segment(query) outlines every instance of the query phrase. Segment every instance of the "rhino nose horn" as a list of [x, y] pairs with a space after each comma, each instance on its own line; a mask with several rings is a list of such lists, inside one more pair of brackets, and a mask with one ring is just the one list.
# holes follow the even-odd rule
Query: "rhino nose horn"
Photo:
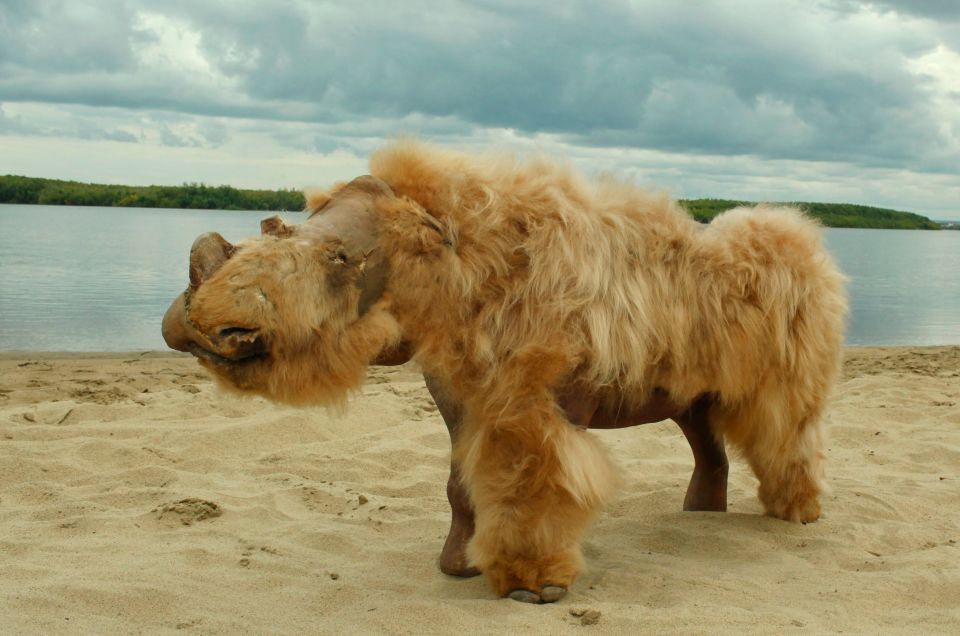
[[187, 352], [189, 349], [189, 345], [191, 341], [185, 322], [185, 301], [184, 294], [180, 294], [173, 302], [165, 314], [162, 324], [162, 336], [169, 347], [175, 350]]
[[195, 289], [208, 279], [232, 256], [236, 249], [218, 233], [211, 232], [202, 235], [195, 240], [190, 253], [190, 270], [189, 274], [191, 287]]

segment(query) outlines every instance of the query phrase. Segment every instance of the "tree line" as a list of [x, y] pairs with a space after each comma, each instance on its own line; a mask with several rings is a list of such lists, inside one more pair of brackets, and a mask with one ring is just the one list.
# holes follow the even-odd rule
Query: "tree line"
[[[810, 216], [819, 219], [826, 227], [889, 229], [941, 229], [941, 225], [922, 215], [889, 209], [854, 204], [838, 203], [791, 202], [785, 204], [800, 208]], [[756, 202], [715, 199], [689, 199], [680, 201], [690, 214], [700, 222], [707, 223], [720, 213], [738, 206], [753, 206]]]
[[89, 206], [236, 210], [302, 210], [304, 206], [303, 193], [297, 190], [258, 190], [240, 189], [229, 186], [210, 186], [203, 184], [190, 183], [179, 186], [131, 186], [92, 184], [77, 182], [7, 175], [0, 177], [0, 203]]
[[[0, 177], [0, 203], [90, 206], [237, 210], [302, 210], [305, 204], [302, 192], [295, 190], [252, 190], [192, 183], [175, 186], [131, 186], [92, 184], [78, 182], [8, 175]], [[940, 225], [921, 215], [889, 209], [852, 204], [796, 202], [791, 204], [799, 207], [829, 227], [904, 229], [940, 229]], [[742, 205], [756, 205], [752, 202], [718, 199], [689, 199], [679, 201], [696, 220], [707, 223], [721, 212]]]

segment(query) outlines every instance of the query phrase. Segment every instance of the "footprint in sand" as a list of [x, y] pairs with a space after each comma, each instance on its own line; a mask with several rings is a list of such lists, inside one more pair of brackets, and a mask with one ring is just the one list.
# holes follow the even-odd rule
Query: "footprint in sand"
[[173, 521], [189, 526], [196, 522], [214, 518], [221, 516], [223, 512], [220, 506], [213, 502], [197, 498], [187, 498], [179, 501], [162, 505], [152, 510], [158, 520], [163, 521]]
[[105, 390], [101, 390], [82, 388], [74, 390], [69, 393], [70, 397], [78, 401], [85, 402], [90, 402], [102, 405], [108, 405], [130, 398], [127, 394], [116, 387], [111, 387]]

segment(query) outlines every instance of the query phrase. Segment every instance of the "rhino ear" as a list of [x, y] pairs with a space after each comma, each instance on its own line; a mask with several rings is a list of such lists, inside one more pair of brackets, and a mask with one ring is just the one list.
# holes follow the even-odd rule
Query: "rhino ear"
[[195, 289], [212, 276], [235, 252], [236, 248], [222, 237], [219, 233], [211, 232], [202, 235], [195, 240], [190, 253], [190, 288]]
[[289, 227], [277, 214], [275, 216], [262, 220], [260, 224], [261, 230], [261, 234], [264, 236], [270, 235], [279, 238], [290, 237], [293, 233], [293, 228]]

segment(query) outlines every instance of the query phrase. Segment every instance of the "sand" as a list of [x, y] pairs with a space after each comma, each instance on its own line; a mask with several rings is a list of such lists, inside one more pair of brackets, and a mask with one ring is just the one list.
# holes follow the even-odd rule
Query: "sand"
[[588, 567], [567, 598], [555, 605], [531, 606], [494, 598], [483, 580], [442, 576], [435, 564], [449, 521], [445, 492], [449, 451], [448, 434], [414, 368], [378, 368], [345, 415], [277, 407], [259, 399], [240, 400], [221, 394], [192, 359], [172, 354], [5, 354], [0, 357], [0, 633], [416, 634], [441, 633], [959, 633], [960, 610], [960, 347], [851, 349], [830, 415], [828, 479], [832, 487], [821, 521], [804, 527], [760, 516], [755, 480], [741, 460], [732, 462], [728, 513], [684, 513], [679, 510], [693, 461], [680, 432], [671, 422], [597, 433], [611, 449], [627, 481], [619, 500], [600, 516], [584, 541]]

